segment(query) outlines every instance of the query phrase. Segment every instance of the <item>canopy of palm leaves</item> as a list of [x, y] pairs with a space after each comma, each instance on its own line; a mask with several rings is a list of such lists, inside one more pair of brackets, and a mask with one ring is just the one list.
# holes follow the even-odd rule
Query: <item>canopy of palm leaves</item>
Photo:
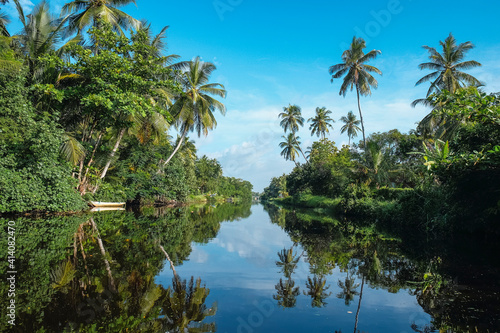
[[7, 14], [0, 12], [0, 36], [2, 36], [9, 37], [10, 35], [6, 27], [10, 22], [10, 19]]
[[300, 143], [298, 140], [301, 137], [295, 137], [294, 133], [289, 133], [287, 137], [283, 136], [281, 137], [285, 140], [278, 145], [283, 149], [280, 154], [286, 159], [284, 160], [290, 160], [294, 162], [296, 162], [296, 160], [299, 155]]
[[284, 107], [282, 113], [277, 116], [282, 119], [280, 125], [284, 130], [286, 132], [290, 130], [293, 133], [297, 133], [299, 126], [303, 126], [304, 119], [301, 115], [301, 108], [296, 105], [289, 105], [288, 107]]
[[381, 51], [377, 50], [373, 50], [365, 54], [363, 50], [366, 46], [366, 42], [361, 38], [354, 37], [349, 49], [344, 51], [342, 55], [343, 62], [332, 66], [329, 68], [329, 72], [332, 77], [331, 82], [334, 79], [344, 76], [344, 79], [340, 89], [339, 95], [345, 96], [348, 88], [352, 91], [355, 87], [358, 90], [360, 95], [371, 95], [371, 91], [370, 87], [377, 88], [378, 86], [378, 82], [370, 73], [382, 74], [380, 70], [373, 66], [365, 64], [366, 62], [375, 58]]
[[363, 136], [363, 141], [366, 143], [363, 119], [360, 105], [359, 96], [371, 95], [371, 87], [376, 88], [378, 87], [378, 81], [369, 73], [376, 73], [380, 75], [383, 73], [378, 68], [366, 64], [367, 61], [374, 59], [382, 52], [378, 50], [373, 50], [365, 54], [363, 50], [366, 46], [365, 41], [361, 38], [352, 37], [353, 39], [349, 49], [344, 51], [342, 55], [342, 63], [334, 65], [329, 68], [329, 72], [332, 77], [331, 81], [340, 77], [344, 77], [339, 93], [345, 97], [348, 87], [351, 91], [356, 88], [358, 103]]
[[[434, 93], [438, 93], [442, 90], [447, 90], [450, 92], [454, 92], [459, 88], [471, 85], [479, 86], [483, 84], [473, 76], [464, 72], [466, 70], [481, 66], [479, 62], [473, 60], [463, 61], [466, 53], [475, 46], [469, 41], [457, 45], [455, 37], [451, 34], [443, 41], [439, 41], [442, 48], [442, 53], [440, 53], [434, 48], [427, 46], [422, 46], [430, 53], [429, 57], [430, 61], [419, 65], [420, 70], [428, 69], [434, 72], [423, 76], [415, 85], [419, 85], [426, 82], [431, 81], [431, 84], [427, 92], [427, 97]], [[413, 102], [412, 105], [420, 104], [428, 104], [425, 99], [420, 99]]]
[[345, 124], [341, 127], [341, 134], [345, 133], [347, 130], [347, 134], [349, 139], [349, 146], [351, 138], [357, 137], [357, 131], [361, 130], [358, 125], [360, 124], [360, 121], [356, 119], [356, 117], [353, 113], [352, 111], [349, 111], [346, 118], [346, 116], [342, 116], [340, 120]]
[[213, 130], [217, 124], [213, 111], [219, 110], [222, 115], [225, 115], [226, 109], [225, 105], [211, 96], [226, 97], [226, 91], [223, 85], [218, 83], [209, 83], [210, 76], [217, 66], [209, 62], [202, 62], [199, 56], [191, 61], [178, 63], [172, 68], [183, 70], [180, 78], [183, 89], [183, 93], [175, 102], [170, 111], [180, 126], [181, 132], [195, 130], [198, 136], [207, 135], [209, 130]]
[[333, 128], [331, 123], [336, 122], [329, 116], [332, 112], [324, 107], [317, 107], [315, 116], [308, 119], [311, 124], [309, 129], [311, 130], [311, 135], [316, 134], [319, 138], [320, 134], [323, 140], [328, 132], [329, 134], [329, 128]]
[[85, 27], [96, 24], [99, 19], [102, 19], [112, 25], [114, 30], [123, 33], [122, 29], [127, 29], [132, 28], [137, 30], [141, 25], [140, 21], [136, 19], [116, 8], [122, 6], [132, 3], [136, 4], [135, 0], [74, 0], [64, 5], [62, 9], [62, 14], [70, 14], [67, 30], [67, 34], [72, 34], [76, 32], [80, 34]]
[[62, 29], [68, 18], [57, 18], [51, 15], [49, 9], [49, 3], [44, 0], [37, 4], [29, 15], [25, 16], [22, 6], [18, 0], [14, 0], [23, 28], [22, 32], [15, 36], [15, 40], [25, 57], [30, 73], [30, 79], [37, 81], [41, 81], [43, 76], [51, 76], [44, 81], [52, 83], [55, 81], [55, 73], [47, 72], [48, 68], [40, 62], [39, 57], [49, 54], [55, 53], [61, 58], [70, 45], [81, 42], [81, 37], [76, 37], [63, 44], [56, 52], [55, 48], [62, 40]]

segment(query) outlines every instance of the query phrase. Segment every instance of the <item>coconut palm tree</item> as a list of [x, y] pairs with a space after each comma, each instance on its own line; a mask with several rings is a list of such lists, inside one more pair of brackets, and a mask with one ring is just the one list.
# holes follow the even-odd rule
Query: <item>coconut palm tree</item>
[[[480, 81], [473, 76], [462, 71], [482, 66], [479, 62], [473, 60], [463, 61], [466, 53], [475, 46], [469, 41], [457, 45], [456, 40], [451, 33], [444, 41], [439, 41], [442, 48], [442, 53], [440, 53], [434, 48], [427, 46], [422, 46], [430, 53], [429, 57], [430, 61], [419, 65], [420, 70], [428, 69], [434, 71], [426, 75], [416, 82], [416, 85], [431, 81], [426, 97], [430, 96], [433, 93], [438, 93], [442, 90], [447, 90], [452, 93], [460, 88], [472, 85], [477, 86], [483, 85]], [[418, 104], [428, 104], [426, 99], [418, 99], [412, 103], [412, 107]]]
[[90, 25], [97, 25], [99, 18], [111, 24], [114, 30], [123, 34], [122, 28], [127, 29], [132, 28], [137, 30], [141, 26], [141, 22], [116, 8], [117, 7], [126, 5], [132, 3], [136, 4], [136, 0], [74, 0], [64, 5], [62, 9], [62, 15], [71, 14], [67, 28], [67, 34], [69, 35], [75, 33], [80, 34], [84, 28]]
[[[304, 122], [304, 119], [301, 114], [301, 108], [296, 105], [290, 105], [287, 107], [283, 107], [283, 112], [278, 115], [279, 118], [281, 118], [280, 126], [284, 129], [285, 133], [290, 130], [291, 134], [296, 138], [296, 133], [299, 129], [299, 126], [303, 126]], [[296, 148], [300, 151], [307, 163], [308, 161], [304, 153], [301, 148], [299, 143]], [[298, 141], [297, 137], [295, 141], [299, 142]]]
[[348, 138], [349, 142], [349, 147], [351, 138], [357, 137], [357, 131], [361, 130], [358, 125], [362, 122], [356, 119], [356, 117], [353, 113], [352, 111], [349, 111], [346, 118], [346, 116], [342, 116], [340, 120], [345, 124], [341, 128], [341, 134], [342, 134], [347, 131]]
[[363, 136], [363, 140], [366, 147], [366, 142], [364, 125], [362, 113], [360, 105], [360, 95], [362, 96], [371, 95], [371, 87], [376, 89], [378, 86], [378, 81], [369, 73], [376, 73], [380, 75], [383, 74], [379, 69], [373, 66], [365, 64], [366, 62], [375, 58], [381, 51], [377, 50], [373, 50], [365, 54], [363, 50], [366, 46], [366, 42], [361, 38], [352, 37], [353, 39], [349, 49], [344, 51], [342, 55], [343, 62], [332, 66], [329, 69], [329, 73], [332, 77], [331, 82], [335, 79], [344, 76], [343, 82], [338, 95], [345, 95], [349, 86], [351, 91], [355, 88], [356, 89], [358, 105]]
[[299, 126], [303, 126], [304, 122], [304, 119], [301, 114], [301, 108], [296, 105], [290, 105], [287, 107], [283, 107], [283, 112], [278, 115], [281, 120], [280, 125], [284, 130], [286, 132], [290, 130], [292, 133], [296, 133], [299, 129]]
[[43, 81], [47, 83], [54, 83], [58, 74], [53, 71], [48, 71], [48, 67], [39, 60], [40, 57], [49, 54], [55, 54], [61, 58], [69, 45], [81, 42], [81, 37], [76, 37], [70, 40], [56, 50], [56, 46], [62, 41], [62, 33], [63, 27], [68, 18], [56, 18], [50, 14], [48, 1], [43, 0], [35, 6], [30, 14], [25, 16], [24, 12], [19, 0], [14, 0], [23, 29], [21, 33], [15, 36], [15, 40], [24, 56], [29, 72], [28, 78], [31, 83]]
[[10, 33], [8, 31], [6, 27], [10, 22], [10, 19], [7, 14], [0, 12], [0, 36], [9, 37], [10, 37]]
[[226, 91], [223, 85], [218, 83], [208, 83], [212, 72], [216, 69], [215, 65], [209, 62], [202, 62], [198, 56], [191, 61], [187, 62], [182, 62], [173, 66], [176, 69], [182, 70], [181, 81], [183, 92], [170, 109], [170, 112], [176, 120], [179, 129], [182, 134], [180, 139], [175, 149], [163, 164], [163, 168], [177, 152], [181, 146], [186, 134], [190, 131], [196, 131], [199, 138], [202, 134], [207, 136], [209, 130], [213, 130], [217, 124], [213, 111], [219, 110], [222, 115], [225, 115], [226, 109], [225, 105], [210, 95], [218, 96], [225, 99]]
[[289, 160], [293, 161], [297, 166], [299, 164], [295, 161], [299, 155], [298, 151], [300, 147], [300, 142], [296, 140], [301, 138], [299, 137], [295, 137], [293, 133], [289, 133], [287, 137], [283, 136], [281, 137], [286, 141], [284, 141], [279, 144], [280, 148], [282, 148], [281, 155], [286, 159], [284, 160]]
[[321, 138], [324, 139], [326, 134], [330, 132], [328, 128], [332, 128], [334, 127], [330, 124], [336, 122], [328, 115], [332, 113], [331, 111], [326, 109], [326, 107], [320, 107], [322, 108], [316, 107], [316, 113], [315, 117], [308, 118], [308, 120], [311, 124], [309, 129], [311, 130], [311, 135], [317, 134], [318, 138], [321, 134]]

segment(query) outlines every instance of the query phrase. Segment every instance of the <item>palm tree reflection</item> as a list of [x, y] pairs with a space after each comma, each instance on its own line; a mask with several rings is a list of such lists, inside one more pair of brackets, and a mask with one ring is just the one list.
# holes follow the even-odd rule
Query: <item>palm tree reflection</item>
[[339, 298], [344, 299], [346, 307], [347, 305], [348, 307], [353, 300], [354, 300], [354, 296], [359, 295], [359, 291], [358, 293], [356, 289], [361, 285], [359, 283], [355, 283], [355, 278], [351, 275], [348, 274], [346, 277], [344, 282], [342, 282], [339, 278], [338, 282], [338, 286], [341, 288], [341, 292], [340, 292], [336, 295], [338, 299]]
[[312, 307], [322, 307], [327, 304], [324, 300], [331, 295], [331, 292], [327, 293], [326, 291], [331, 286], [326, 286], [326, 279], [320, 275], [320, 277], [314, 276], [312, 280], [309, 276], [306, 282], [306, 286], [308, 290], [307, 293], [304, 290], [303, 294], [311, 296], [311, 303]]
[[299, 287], [295, 287], [295, 282], [291, 279], [287, 279], [284, 283], [281, 277], [279, 283], [274, 287], [277, 291], [276, 295], [273, 295], [273, 299], [278, 300], [278, 306], [281, 306], [285, 308], [290, 308], [296, 306], [296, 297], [300, 294]]

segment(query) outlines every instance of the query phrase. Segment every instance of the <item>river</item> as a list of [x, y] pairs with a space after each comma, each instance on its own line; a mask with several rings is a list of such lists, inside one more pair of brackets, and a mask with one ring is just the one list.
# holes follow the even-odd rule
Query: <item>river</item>
[[[242, 332], [446, 332], [495, 332], [500, 330], [499, 270], [497, 261], [472, 259], [462, 254], [419, 249], [397, 237], [376, 230], [370, 225], [335, 219], [322, 211], [287, 210], [276, 206], [224, 204], [220, 206], [201, 206], [159, 210], [151, 208], [137, 212], [103, 212], [67, 217], [1, 219], [7, 235], [8, 220], [15, 226], [15, 297], [7, 297], [11, 285], [5, 279], [1, 282], [2, 308], [6, 309], [13, 298], [15, 302], [15, 327], [4, 319], [0, 325], [2, 332]], [[6, 259], [1, 267], [3, 272], [10, 271]], [[3, 250], [8, 244], [4, 239], [1, 244]]]

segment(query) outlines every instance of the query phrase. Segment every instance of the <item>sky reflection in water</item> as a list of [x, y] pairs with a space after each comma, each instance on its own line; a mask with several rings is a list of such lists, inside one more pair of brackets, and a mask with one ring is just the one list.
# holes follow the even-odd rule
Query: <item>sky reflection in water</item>
[[[281, 279], [286, 280], [276, 263], [279, 259], [277, 253], [293, 246], [293, 241], [278, 225], [272, 224], [268, 214], [261, 205], [253, 205], [251, 217], [238, 221], [222, 223], [219, 234], [207, 244], [192, 244], [193, 249], [188, 260], [176, 268], [178, 274], [182, 277], [200, 277], [210, 290], [206, 305], [218, 302], [218, 312], [212, 319], [217, 325], [217, 332], [321, 332], [351, 332], [354, 328], [359, 296], [355, 296], [349, 306], [345, 305], [344, 300], [336, 297], [340, 289], [336, 282], [345, 280], [347, 274], [336, 268], [326, 278], [327, 293], [331, 293], [325, 300], [326, 305], [322, 307], [312, 307], [310, 296], [305, 295], [307, 277], [314, 277], [309, 271], [306, 254], [298, 244], [294, 249], [298, 256], [302, 255], [292, 277], [300, 291], [294, 308], [281, 308], [273, 297], [276, 293], [275, 287]], [[358, 329], [364, 332], [414, 332], [410, 325], [414, 323], [421, 327], [430, 324], [431, 317], [421, 309], [414, 296], [409, 295], [406, 289], [394, 294], [382, 289], [371, 289], [369, 282], [365, 282], [359, 316]], [[157, 282], [167, 286], [171, 283], [173, 274], [167, 264], [157, 278]], [[356, 276], [356, 283], [361, 284], [361, 279]]]

